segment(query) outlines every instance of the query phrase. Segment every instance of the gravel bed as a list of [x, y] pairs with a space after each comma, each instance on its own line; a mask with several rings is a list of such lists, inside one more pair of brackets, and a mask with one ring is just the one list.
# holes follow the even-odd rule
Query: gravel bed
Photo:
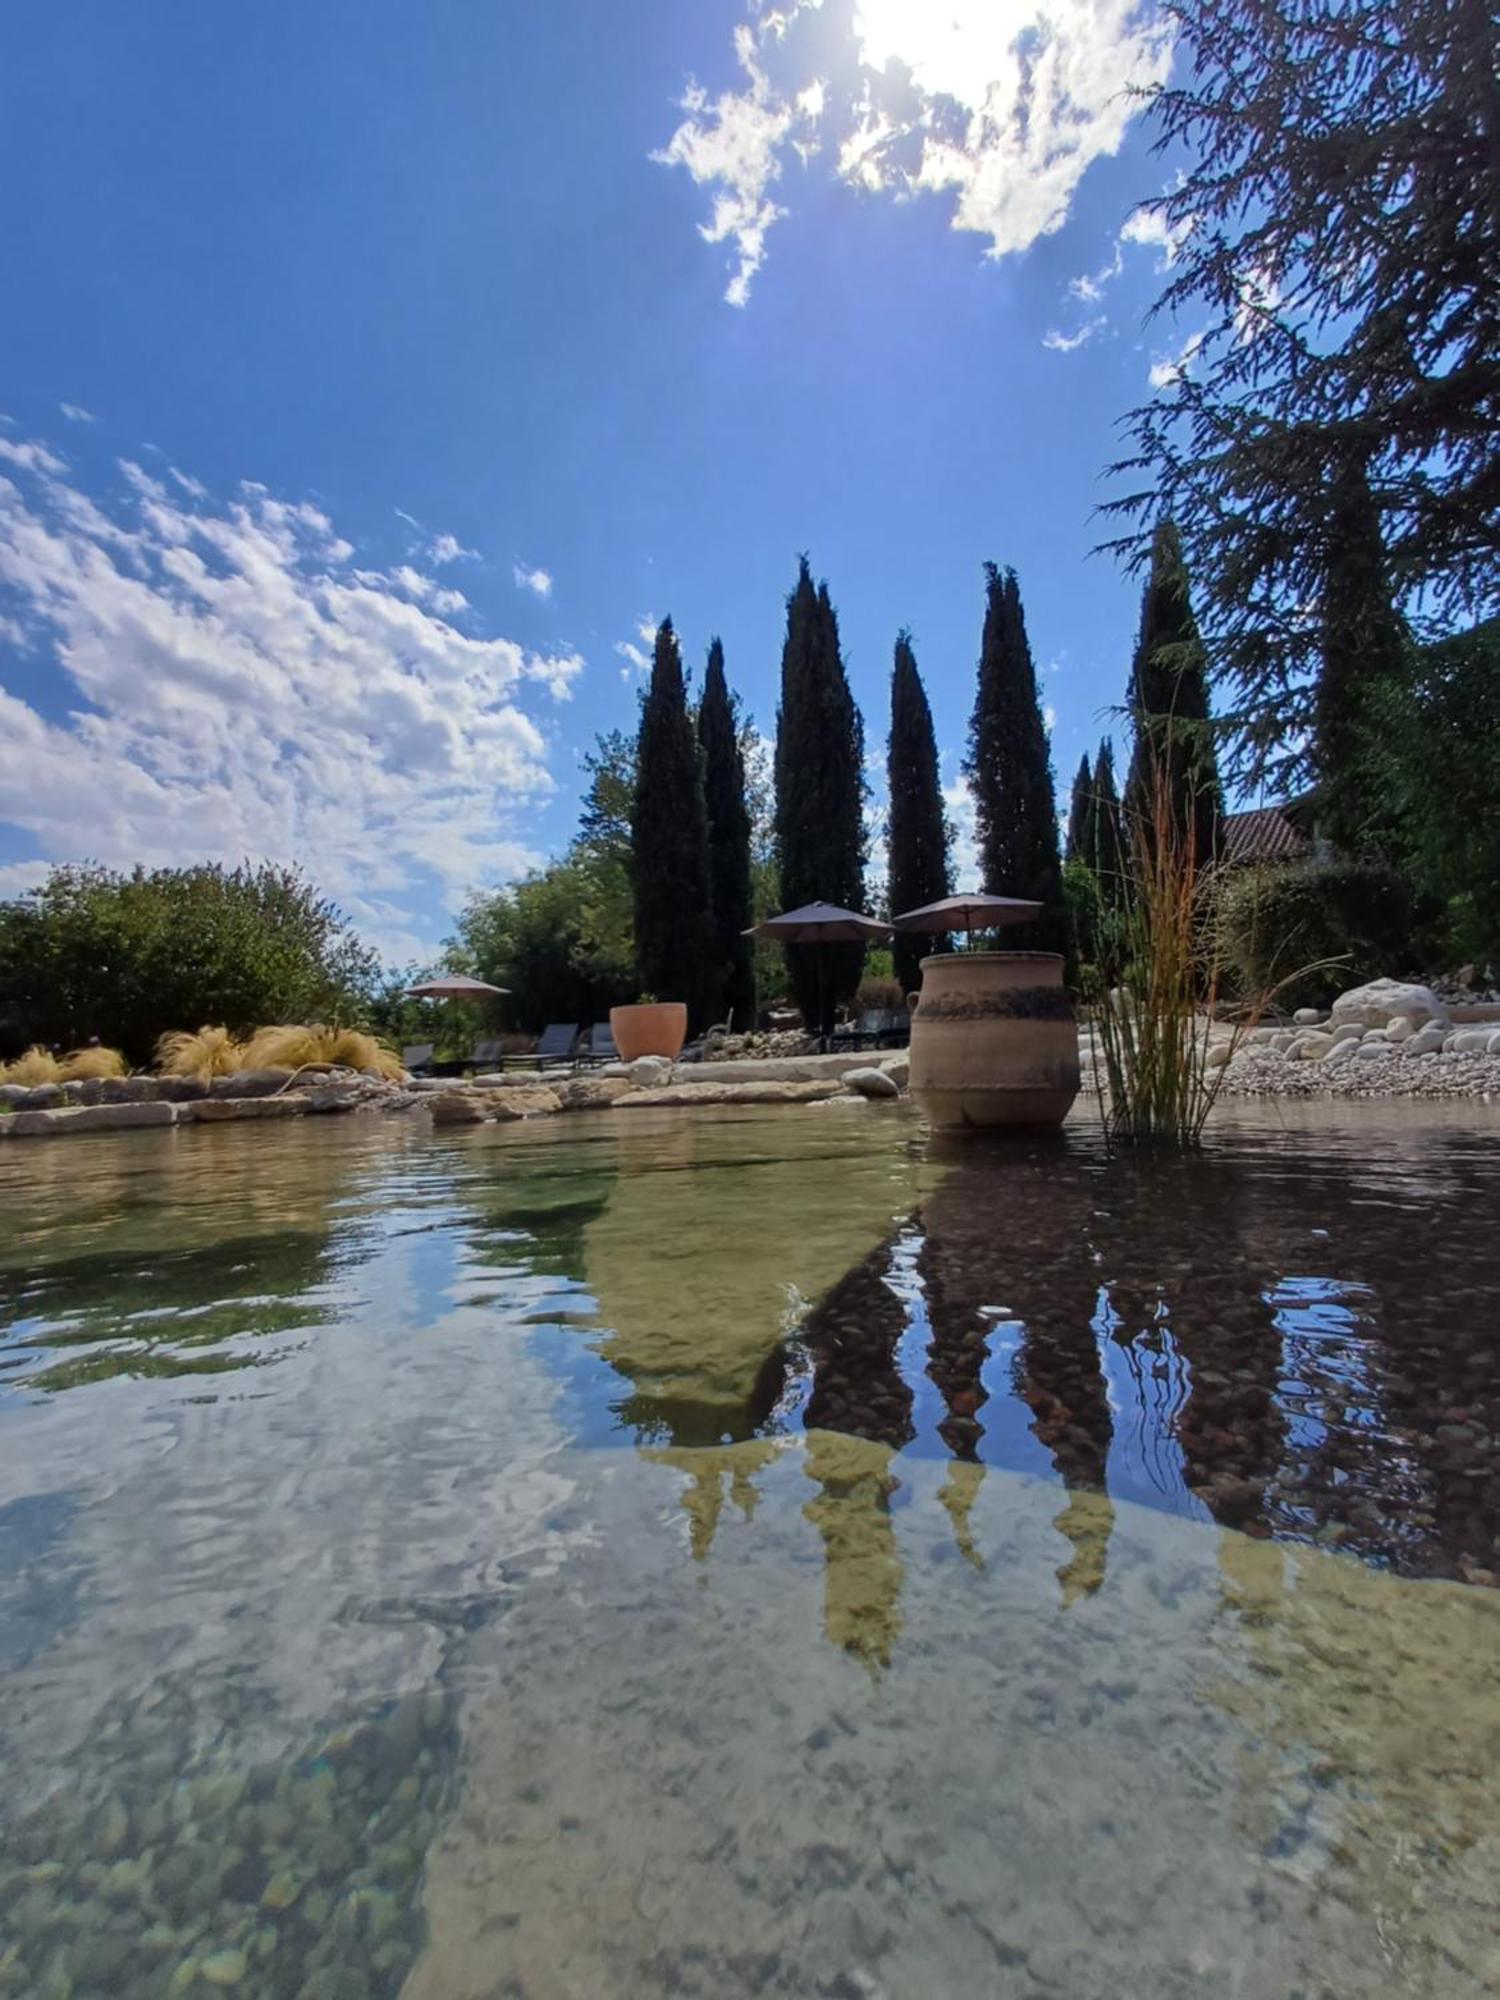
[[1411, 1056], [1397, 1045], [1377, 1059], [1341, 1054], [1315, 1061], [1293, 1059], [1280, 1052], [1262, 1047], [1241, 1048], [1223, 1072], [1222, 1091], [1231, 1096], [1369, 1099], [1406, 1098], [1500, 1100], [1500, 1056], [1483, 1053], [1433, 1053]]

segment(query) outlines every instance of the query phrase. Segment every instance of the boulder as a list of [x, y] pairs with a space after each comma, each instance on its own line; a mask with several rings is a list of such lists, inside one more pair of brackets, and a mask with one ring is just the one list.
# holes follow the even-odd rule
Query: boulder
[[210, 1086], [210, 1097], [214, 1100], [256, 1099], [271, 1096], [283, 1090], [292, 1080], [296, 1072], [284, 1066], [242, 1071], [228, 1076], [215, 1078]]
[[184, 1103], [201, 1101], [210, 1095], [209, 1083], [197, 1077], [162, 1077], [157, 1079], [157, 1100], [178, 1103]]
[[632, 1084], [639, 1088], [651, 1088], [663, 1086], [669, 1082], [672, 1076], [674, 1065], [671, 1059], [655, 1055], [646, 1055], [638, 1058], [625, 1066], [625, 1072]]
[[1444, 1052], [1466, 1054], [1487, 1054], [1492, 1031], [1482, 1028], [1464, 1028], [1449, 1033], [1444, 1040]]
[[1334, 1001], [1331, 1016], [1333, 1028], [1351, 1022], [1365, 1028], [1384, 1027], [1396, 1016], [1407, 1018], [1416, 1026], [1448, 1021], [1446, 1008], [1429, 987], [1383, 978], [1346, 991]]
[[1292, 1018], [1295, 1025], [1306, 1027], [1321, 1025], [1324, 1016], [1321, 1010], [1313, 1007], [1306, 1007], [1295, 1010]]
[[900, 1096], [900, 1085], [882, 1067], [866, 1067], [848, 1071], [842, 1080], [847, 1089], [867, 1099], [894, 1099]]
[[1335, 1047], [1334, 1036], [1325, 1032], [1315, 1031], [1302, 1035], [1288, 1052], [1294, 1060], [1323, 1060]]
[[532, 1086], [512, 1089], [489, 1089], [483, 1093], [483, 1101], [492, 1117], [498, 1120], [514, 1120], [558, 1113], [563, 1107], [558, 1091], [551, 1086]]
[[1393, 1059], [1396, 1053], [1395, 1047], [1383, 1038], [1375, 1040], [1363, 1040], [1354, 1051], [1356, 1059], [1367, 1062]]
[[132, 1104], [158, 1101], [160, 1093], [159, 1079], [143, 1075], [101, 1079], [99, 1086], [99, 1101], [104, 1104]]
[[1389, 1020], [1385, 1029], [1386, 1040], [1394, 1044], [1409, 1040], [1417, 1031], [1417, 1025], [1408, 1015], [1396, 1015]]
[[909, 1079], [909, 1057], [905, 1052], [883, 1058], [877, 1066], [903, 1090], [907, 1087]]
[[1216, 1043], [1210, 1046], [1205, 1057], [1205, 1066], [1209, 1069], [1218, 1069], [1227, 1065], [1233, 1052], [1232, 1044], [1225, 1041]]
[[1487, 1045], [1487, 1053], [1493, 1056], [1500, 1056], [1500, 1030], [1491, 1030]]
[[492, 1114], [490, 1106], [490, 1093], [481, 1094], [467, 1089], [450, 1088], [428, 1096], [426, 1106], [430, 1111], [435, 1126], [449, 1126], [470, 1125], [485, 1122]]
[[1335, 1043], [1347, 1040], [1359, 1042], [1364, 1032], [1362, 1025], [1357, 1022], [1347, 1022], [1330, 1027]]
[[54, 1083], [46, 1083], [25, 1088], [21, 1098], [14, 1100], [18, 1109], [35, 1112], [62, 1106], [65, 1101], [62, 1085]]
[[3, 1121], [3, 1129], [16, 1138], [69, 1135], [77, 1132], [110, 1131], [143, 1127], [169, 1127], [177, 1121], [177, 1107], [162, 1103], [64, 1106], [43, 1111], [20, 1111]]
[[1440, 1052], [1445, 1042], [1445, 1032], [1440, 1026], [1431, 1025], [1417, 1030], [1405, 1043], [1405, 1052], [1412, 1056], [1424, 1056]]
[[307, 1096], [297, 1093], [289, 1093], [283, 1096], [235, 1098], [210, 1098], [194, 1104], [175, 1106], [181, 1122], [207, 1123], [248, 1121], [300, 1115], [308, 1110]]
[[761, 1105], [803, 1103], [824, 1100], [845, 1094], [841, 1077], [795, 1081], [671, 1084], [657, 1089], [635, 1090], [619, 1100], [621, 1108], [681, 1107], [729, 1104]]
[[573, 1078], [559, 1086], [556, 1093], [564, 1110], [570, 1111], [608, 1108], [632, 1092], [633, 1086], [624, 1075], [596, 1075]]
[[30, 1087], [17, 1084], [0, 1084], [0, 1102], [15, 1108], [24, 1108], [30, 1096]]
[[331, 1080], [303, 1093], [309, 1113], [330, 1114], [350, 1111], [381, 1094], [381, 1090], [362, 1079]]

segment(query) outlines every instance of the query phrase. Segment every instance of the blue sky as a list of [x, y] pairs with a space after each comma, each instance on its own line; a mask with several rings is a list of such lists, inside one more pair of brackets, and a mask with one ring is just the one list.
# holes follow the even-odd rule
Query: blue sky
[[247, 856], [301, 861], [393, 961], [432, 951], [470, 888], [501, 880], [567, 841], [575, 821], [580, 755], [597, 731], [633, 723], [643, 622], [671, 612], [694, 666], [719, 632], [731, 680], [764, 731], [773, 729], [784, 600], [804, 548], [832, 589], [871, 749], [882, 755], [891, 642], [910, 625], [954, 781], [972, 695], [986, 558], [1017, 567], [1049, 710], [1060, 792], [1124, 693], [1137, 590], [1092, 548], [1117, 419], [1172, 363], [1170, 334], [1141, 326], [1170, 248], [1128, 219], [1167, 173], [1120, 86], [1163, 74], [1171, 53], [1149, 15], [1114, 0], [766, 0], [441, 0], [239, 6], [75, 0], [66, 9], [10, 9], [0, 27], [0, 195], [8, 286], [0, 355], [0, 894], [27, 886], [54, 860], [161, 863]]

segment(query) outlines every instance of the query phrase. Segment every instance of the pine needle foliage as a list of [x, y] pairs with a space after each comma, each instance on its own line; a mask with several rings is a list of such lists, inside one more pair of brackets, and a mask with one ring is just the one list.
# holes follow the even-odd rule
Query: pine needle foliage
[[755, 996], [751, 941], [743, 934], [754, 920], [751, 866], [751, 825], [739, 720], [726, 678], [722, 643], [716, 636], [710, 645], [697, 723], [704, 786], [714, 947], [709, 1008], [714, 1019], [753, 1024]]
[[1198, 870], [1207, 871], [1218, 851], [1223, 810], [1210, 706], [1206, 655], [1192, 607], [1180, 539], [1172, 522], [1162, 522], [1154, 535], [1150, 573], [1143, 591], [1140, 627], [1127, 701], [1134, 732], [1134, 749], [1124, 805], [1133, 838], [1155, 838], [1157, 792], [1163, 783], [1178, 841], [1190, 841]]
[[[887, 765], [889, 804], [888, 831], [888, 900], [891, 914], [921, 907], [949, 895], [952, 888], [950, 853], [951, 834], [944, 808], [933, 719], [908, 632], [902, 631], [896, 640], [891, 688], [891, 715]], [[903, 993], [915, 991], [921, 983], [921, 958], [950, 948], [949, 936], [896, 932], [892, 949], [894, 972]]]
[[1018, 948], [1063, 950], [1066, 936], [1054, 784], [1048, 741], [1016, 574], [987, 563], [985, 620], [966, 770], [974, 796], [983, 888], [991, 893], [1040, 901], [1045, 909], [1035, 924], [1017, 927], [1010, 940]]
[[685, 1002], [692, 1026], [703, 1025], [712, 993], [713, 939], [707, 821], [698, 744], [688, 705], [680, 649], [670, 617], [657, 630], [650, 681], [642, 707], [631, 814], [634, 939], [640, 987], [664, 1000]]
[[1089, 756], [1085, 753], [1082, 757], [1073, 782], [1064, 852], [1064, 862], [1082, 860], [1091, 866], [1095, 843], [1094, 836], [1097, 806], [1094, 796], [1093, 777]]

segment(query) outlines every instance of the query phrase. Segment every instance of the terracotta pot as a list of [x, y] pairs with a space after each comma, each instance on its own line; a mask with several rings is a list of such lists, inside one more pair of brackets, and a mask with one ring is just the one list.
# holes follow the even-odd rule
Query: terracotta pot
[[964, 952], [929, 957], [922, 961], [923, 984], [912, 1024], [909, 1086], [911, 1095], [933, 1126], [1056, 1125], [1064, 1118], [1080, 1088], [1078, 1038], [1071, 997], [1062, 982], [1064, 962], [1059, 954], [1026, 952]]
[[686, 1039], [687, 1011], [685, 1004], [673, 1002], [652, 1002], [613, 1007], [610, 1012], [610, 1027], [620, 1058], [626, 1062], [649, 1055], [676, 1059]]

